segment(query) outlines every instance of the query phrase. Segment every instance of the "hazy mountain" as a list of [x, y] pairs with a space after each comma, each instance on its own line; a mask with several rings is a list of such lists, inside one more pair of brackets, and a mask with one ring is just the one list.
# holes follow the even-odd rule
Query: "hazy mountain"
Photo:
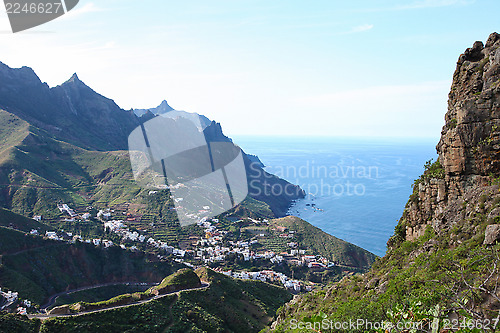
[[177, 111], [177, 113], [181, 113], [184, 117], [190, 119], [196, 123], [199, 121], [203, 129], [204, 129], [212, 123], [210, 119], [203, 115], [200, 115], [196, 113], [191, 113], [184, 111], [175, 110], [168, 104], [166, 100], [163, 100], [160, 105], [154, 108], [146, 109], [133, 109], [134, 113], [139, 117], [151, 118], [147, 114], [149, 113], [153, 115], [163, 115], [171, 111]]

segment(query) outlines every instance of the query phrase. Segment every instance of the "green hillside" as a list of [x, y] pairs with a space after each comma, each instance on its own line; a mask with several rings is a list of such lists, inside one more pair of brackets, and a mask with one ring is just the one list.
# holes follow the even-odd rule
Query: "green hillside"
[[159, 262], [155, 256], [139, 252], [126, 251], [116, 247], [104, 249], [91, 244], [81, 243], [70, 244], [46, 240], [9, 229], [0, 228], [0, 249], [2, 253], [0, 269], [0, 285], [11, 290], [18, 291], [21, 298], [29, 299], [41, 305], [47, 297], [62, 291], [112, 282], [157, 282], [166, 276], [180, 267], [170, 262]]
[[[66, 203], [79, 211], [91, 205], [102, 208], [126, 204], [136, 204], [139, 208], [136, 213], [144, 216], [145, 223], [137, 226], [143, 228], [154, 222], [165, 237], [163, 239], [175, 243], [179, 240], [173, 236], [180, 234], [176, 213], [170, 209], [174, 206], [168, 190], [163, 190], [154, 195], [148, 195], [149, 191], [138, 186], [133, 177], [128, 151], [110, 151], [106, 152], [89, 150], [58, 140], [45, 130], [28, 126], [27, 123], [13, 115], [2, 111], [0, 121], [8, 124], [11, 119], [17, 124], [16, 135], [10, 136], [6, 129], [3, 136], [10, 139], [0, 142], [0, 149], [7, 149], [5, 158], [0, 159], [0, 205], [24, 216], [43, 215], [45, 224], [55, 222], [61, 215], [57, 207], [57, 203]], [[271, 218], [275, 216], [271, 207], [264, 202], [248, 197], [242, 204], [224, 214], [238, 217]], [[57, 223], [53, 227], [60, 227]]]
[[[499, 302], [495, 300], [496, 289], [495, 285], [498, 281], [498, 275], [500, 243], [493, 246], [483, 245], [486, 227], [493, 223], [497, 223], [499, 218], [487, 218], [500, 209], [500, 199], [497, 186], [484, 189], [491, 198], [468, 203], [469, 209], [479, 212], [467, 219], [463, 219], [452, 228], [436, 233], [429, 224], [423, 236], [413, 240], [403, 240], [395, 241], [401, 234], [398, 226], [389, 251], [383, 258], [378, 259], [368, 273], [345, 279], [339, 283], [326, 286], [320, 290], [306, 295], [282, 309], [280, 323], [276, 332], [302, 332], [298, 330], [288, 330], [291, 319], [318, 318], [318, 314], [325, 313], [329, 320], [345, 322], [351, 320], [390, 321], [394, 323], [400, 320], [411, 319], [389, 315], [392, 313], [407, 316], [415, 316], [417, 322], [433, 320], [434, 316], [441, 317], [440, 325], [444, 324], [443, 319], [448, 317], [449, 313], [456, 311], [467, 324], [471, 320], [490, 321], [498, 315]], [[351, 332], [364, 332], [360, 329], [348, 331]], [[472, 315], [476, 310], [478, 315]], [[464, 330], [463, 332], [477, 332]]]
[[50, 319], [42, 323], [40, 332], [96, 332], [105, 331], [110, 333], [119, 332], [234, 332], [242, 333], [249, 332], [257, 332], [266, 327], [275, 315], [276, 310], [286, 302], [291, 299], [291, 295], [284, 289], [261, 282], [236, 280], [204, 268], [196, 271], [201, 279], [210, 283], [210, 287], [206, 289], [182, 292], [179, 296], [171, 295], [140, 305], [112, 310], [70, 318], [64, 318]]
[[153, 294], [163, 294], [182, 289], [186, 289], [200, 287], [201, 283], [199, 277], [192, 270], [188, 269], [181, 269], [175, 273], [163, 279], [160, 284], [149, 289], [146, 293]]
[[0, 165], [0, 185], [3, 189], [0, 199], [3, 205], [18, 213], [28, 216], [36, 215], [43, 215], [49, 218], [58, 216], [57, 203], [62, 202], [68, 203], [74, 206], [85, 206], [94, 201], [106, 204], [120, 203], [134, 198], [140, 190], [133, 180], [130, 164], [127, 152], [108, 152], [88, 151], [54, 139], [41, 131], [32, 131], [22, 142], [16, 146], [10, 155], [9, 159], [5, 159]]
[[0, 163], [1, 163], [8, 158], [10, 153], [14, 146], [18, 145], [28, 134], [29, 124], [18, 117], [12, 114], [0, 109]]
[[103, 299], [93, 302], [79, 301], [71, 303], [51, 309], [50, 314], [56, 313], [65, 313], [69, 311], [73, 313], [113, 308], [113, 307], [132, 304], [142, 300], [148, 300], [160, 295], [170, 294], [181, 290], [185, 290], [197, 288], [201, 288], [202, 286], [200, 279], [196, 273], [192, 269], [184, 268], [186, 269], [181, 269], [165, 278], [161, 282], [161, 283], [145, 291], [138, 291], [130, 293], [115, 294], [114, 297], [107, 299]]
[[29, 235], [23, 233], [6, 227], [0, 226], [0, 255], [3, 256], [16, 253], [22, 251], [27, 251], [27, 250], [40, 248], [57, 244], [57, 242], [49, 240], [45, 240], [40, 237]]
[[320, 229], [297, 217], [293, 216], [288, 216], [283, 218], [272, 220], [271, 225], [281, 226], [296, 232], [297, 241], [301, 246], [301, 248], [307, 249], [314, 253], [319, 254], [330, 260], [337, 262], [342, 265], [364, 268], [370, 267], [377, 257], [375, 255], [357, 246], [337, 238], [324, 232]]
[[29, 232], [34, 229], [38, 230], [40, 234], [44, 234], [47, 230], [48, 232], [54, 229], [47, 225], [34, 220], [12, 212], [6, 209], [0, 208], [0, 226], [6, 227], [18, 230], [20, 231]]

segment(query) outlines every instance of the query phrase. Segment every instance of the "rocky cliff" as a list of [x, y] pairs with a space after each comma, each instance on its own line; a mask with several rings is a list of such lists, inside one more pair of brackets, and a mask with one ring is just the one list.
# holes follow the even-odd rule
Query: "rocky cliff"
[[[451, 88], [445, 122], [437, 148], [438, 161], [426, 163], [424, 172], [413, 184], [413, 191], [393, 235], [388, 242], [388, 250], [385, 256], [376, 261], [368, 273], [350, 277], [304, 296], [296, 298], [279, 312], [278, 320], [273, 324], [273, 329], [282, 332], [292, 331], [294, 320], [317, 323], [326, 318], [330, 323], [355, 322], [385, 322], [394, 325], [401, 323], [416, 323], [424, 326], [417, 332], [446, 332], [472, 328], [478, 331], [493, 331], [492, 318], [499, 318], [500, 308], [500, 185], [500, 34], [492, 33], [486, 43], [476, 42], [459, 57]], [[321, 332], [341, 331], [363, 332], [376, 330], [357, 325], [344, 328], [322, 327]]]
[[428, 173], [415, 183], [414, 193], [404, 213], [403, 220], [406, 230], [405, 238], [412, 241], [423, 235], [427, 225], [432, 225], [435, 230], [451, 227], [470, 213], [465, 202], [477, 201], [486, 190], [485, 186], [491, 183], [491, 178], [500, 173], [500, 34], [492, 33], [485, 45], [481, 42], [475, 42], [472, 48], [468, 48], [459, 58], [453, 78], [442, 135], [437, 147], [439, 158], [437, 163], [429, 167]]

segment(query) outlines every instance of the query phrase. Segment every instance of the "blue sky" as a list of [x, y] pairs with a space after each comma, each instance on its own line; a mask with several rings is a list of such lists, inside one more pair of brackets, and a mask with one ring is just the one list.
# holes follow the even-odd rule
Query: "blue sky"
[[43, 80], [52, 86], [65, 82], [75, 71], [84, 82], [125, 109], [155, 107], [165, 98], [173, 108], [203, 114], [222, 123], [225, 133], [243, 135], [282, 135], [438, 137], [442, 126], [448, 92], [458, 56], [476, 40], [486, 40], [491, 31], [500, 31], [500, 2], [479, 0], [285, 1], [220, 1], [80, 0], [78, 6], [70, 13], [49, 23], [23, 33], [11, 34], [5, 12], [0, 15], [1, 61], [12, 67], [31, 66]]

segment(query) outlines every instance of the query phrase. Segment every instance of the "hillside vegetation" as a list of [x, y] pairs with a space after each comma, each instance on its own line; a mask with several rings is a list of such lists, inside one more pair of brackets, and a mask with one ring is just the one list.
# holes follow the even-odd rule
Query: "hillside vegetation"
[[146, 294], [160, 295], [172, 292], [183, 289], [187, 289], [199, 287], [201, 286], [201, 282], [199, 277], [192, 270], [188, 269], [181, 269], [175, 273], [165, 278], [161, 281], [159, 285], [153, 287], [146, 291]]
[[18, 117], [12, 114], [0, 109], [0, 163], [7, 159], [12, 151], [16, 145], [20, 144], [29, 133], [29, 124]]
[[32, 230], [37, 230], [41, 234], [45, 234], [45, 232], [53, 230], [53, 228], [45, 224], [41, 223], [37, 221], [23, 216], [10, 211], [6, 209], [0, 208], [0, 226], [18, 230], [18, 231], [29, 232]]
[[357, 246], [337, 238], [324, 232], [320, 229], [297, 217], [293, 216], [288, 216], [283, 218], [272, 220], [272, 225], [282, 226], [288, 229], [296, 232], [297, 242], [301, 244], [301, 248], [308, 249], [313, 253], [317, 253], [332, 261], [338, 262], [339, 264], [344, 265], [362, 268], [369, 268], [376, 259], [375, 255]]
[[[291, 299], [291, 295], [282, 288], [256, 281], [246, 281], [233, 279], [208, 269], [203, 268], [196, 271], [200, 279], [210, 283], [210, 288], [181, 292], [179, 296], [173, 294], [142, 304], [69, 318], [50, 319], [42, 322], [39, 332], [98, 332], [120, 333], [125, 331], [130, 332], [235, 332], [239, 333], [256, 332], [266, 327], [272, 320], [278, 308]], [[4, 316], [0, 318], [0, 329], [6, 325], [23, 325], [27, 328], [26, 332], [38, 332], [36, 325], [23, 321], [22, 317]]]
[[[145, 119], [137, 117], [132, 110], [123, 110], [112, 100], [97, 93], [80, 80], [76, 74], [59, 86], [51, 88], [42, 82], [30, 67], [11, 68], [0, 62], [0, 80], [3, 88], [0, 92], [0, 205], [25, 216], [42, 215], [52, 218], [57, 217], [56, 203], [63, 202], [79, 207], [94, 204], [100, 206], [128, 203], [144, 204], [144, 193], [133, 181], [128, 153], [128, 135], [142, 123], [154, 116], [150, 111]], [[255, 193], [251, 192], [250, 197], [267, 204], [261, 206], [256, 214], [265, 215], [271, 213], [272, 217], [285, 215], [292, 201], [305, 196], [300, 188], [265, 172], [257, 158], [243, 155], [248, 180], [259, 190]], [[204, 132], [207, 142], [226, 142], [233, 145], [232, 140], [223, 134], [221, 125], [202, 116], [205, 125]], [[288, 187], [293, 190], [277, 196], [264, 193], [264, 181], [273, 186]]]

